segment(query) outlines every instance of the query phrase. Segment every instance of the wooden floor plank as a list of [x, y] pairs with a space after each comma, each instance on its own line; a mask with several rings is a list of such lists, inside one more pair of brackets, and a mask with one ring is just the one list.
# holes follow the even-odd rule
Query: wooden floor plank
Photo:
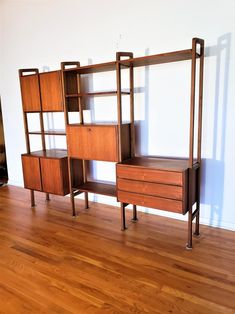
[[138, 223], [130, 224], [131, 212], [127, 210], [128, 228], [124, 233], [120, 229], [119, 208], [90, 202], [90, 209], [85, 210], [82, 200], [76, 200], [79, 216], [74, 220], [71, 215], [69, 198], [52, 196], [49, 203], [45, 201], [45, 194], [36, 193], [36, 207], [31, 209], [28, 191], [18, 187], [6, 186], [0, 189], [0, 313], [152, 313], [206, 313], [235, 313], [235, 237], [234, 232], [203, 226], [201, 228], [201, 239], [194, 239], [194, 250], [186, 251], [184, 247], [187, 231], [187, 224], [181, 221], [140, 213]]

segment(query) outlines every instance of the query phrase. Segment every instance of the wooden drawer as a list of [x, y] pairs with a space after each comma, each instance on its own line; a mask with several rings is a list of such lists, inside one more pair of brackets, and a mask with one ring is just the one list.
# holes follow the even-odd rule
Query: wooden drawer
[[41, 191], [42, 190], [40, 168], [40, 160], [38, 157], [34, 157], [25, 155], [22, 155], [22, 163], [23, 171], [24, 183], [24, 187], [29, 189]]
[[36, 74], [32, 74], [34, 75], [28, 75], [22, 76], [20, 77], [21, 89], [23, 108], [24, 112], [37, 112], [41, 110], [40, 94], [39, 83], [38, 75]]
[[172, 199], [181, 200], [183, 199], [183, 187], [179, 186], [162, 184], [146, 182], [142, 181], [137, 181], [119, 178], [117, 180], [117, 186], [118, 190], [119, 190], [147, 195], [156, 196]]
[[159, 209], [178, 213], [184, 213], [183, 203], [182, 201], [164, 198], [147, 195], [134, 193], [123, 191], [118, 190], [117, 193], [118, 200], [119, 202], [128, 203], [141, 206]]
[[65, 195], [69, 193], [69, 187], [68, 168], [68, 164], [67, 158], [60, 159], [44, 158], [40, 158], [41, 173], [42, 181], [42, 187], [43, 191], [49, 193], [59, 195]]
[[46, 111], [44, 112], [51, 111], [49, 112], [58, 111], [63, 111], [63, 102], [62, 91], [61, 76], [61, 72], [59, 71], [55, 71], [51, 72], [39, 73], [40, 83], [41, 97], [42, 107], [42, 111]]
[[[117, 125], [85, 125], [73, 126], [69, 125], [71, 126], [67, 126], [67, 134], [68, 152], [69, 156], [73, 158], [77, 158], [85, 160], [96, 160], [117, 162], [119, 161], [118, 134], [118, 129]], [[122, 126], [122, 146], [123, 158], [128, 158], [130, 154], [130, 128], [128, 124]]]
[[132, 167], [118, 164], [117, 167], [117, 177], [122, 178], [130, 179], [134, 180], [152, 182], [161, 183], [175, 185], [182, 186], [183, 184], [183, 176], [182, 172], [165, 171], [161, 170], [143, 168], [139, 167]]

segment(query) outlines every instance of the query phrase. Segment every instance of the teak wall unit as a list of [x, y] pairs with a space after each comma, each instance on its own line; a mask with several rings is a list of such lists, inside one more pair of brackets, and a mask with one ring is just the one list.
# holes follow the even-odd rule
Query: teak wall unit
[[[126, 52], [117, 52], [115, 61], [105, 63], [83, 66], [78, 62], [61, 62], [61, 71], [57, 71], [39, 74], [37, 69], [20, 70], [22, 97], [26, 133], [27, 153], [22, 156], [25, 186], [31, 190], [32, 206], [34, 202], [33, 190], [40, 190], [47, 193], [66, 194], [69, 189], [71, 197], [72, 213], [76, 216], [74, 197], [81, 193], [85, 192], [85, 207], [88, 207], [88, 192], [102, 194], [116, 197], [121, 204], [121, 224], [122, 230], [126, 230], [125, 207], [129, 204], [133, 204], [133, 221], [137, 221], [137, 205], [155, 208], [172, 212], [184, 214], [188, 213], [188, 239], [187, 248], [192, 249], [192, 222], [196, 217], [195, 235], [199, 237], [200, 187], [201, 146], [202, 122], [203, 74], [204, 52], [204, 40], [193, 37], [191, 49], [184, 50], [167, 53], [134, 58], [132, 53]], [[134, 106], [133, 88], [134, 88], [133, 73], [134, 67], [148, 66], [186, 60], [191, 60], [191, 88], [190, 111], [189, 148], [189, 158], [142, 157], [135, 155]], [[68, 153], [68, 173], [65, 164], [67, 160], [66, 152], [53, 151], [47, 152], [45, 145], [45, 135], [42, 112], [62, 110], [64, 104]], [[117, 122], [105, 124], [85, 123], [84, 118], [84, 100], [88, 97], [106, 96], [115, 95], [117, 99]], [[115, 71], [116, 75], [116, 89], [111, 91], [93, 92], [84, 91], [81, 87], [82, 74]], [[96, 160], [116, 162], [116, 185], [93, 181], [88, 178], [87, 166], [88, 160]], [[41, 121], [41, 131], [43, 151], [31, 153], [29, 142], [27, 119], [27, 112], [39, 112]], [[199, 58], [199, 85], [197, 131], [197, 155], [194, 159], [195, 125], [196, 77], [196, 62]], [[122, 97], [125, 93], [130, 96], [130, 123], [123, 123], [122, 116]], [[57, 161], [57, 167], [61, 169], [56, 180], [44, 177], [48, 167], [55, 167], [52, 162], [47, 166], [46, 157]], [[121, 69], [129, 68], [130, 80], [130, 88], [128, 92], [122, 90]], [[79, 112], [80, 120], [76, 123], [69, 123], [69, 112]], [[60, 182], [59, 187], [53, 188], [55, 182]], [[24, 73], [30, 71], [35, 73], [30, 75]], [[193, 212], [193, 204], [197, 205]]]
[[[41, 191], [46, 193], [46, 199], [49, 200], [49, 194], [65, 195], [69, 193], [68, 165], [67, 164], [67, 151], [60, 149], [46, 149], [46, 145], [45, 136], [64, 135], [65, 137], [65, 131], [57, 130], [45, 130], [43, 114], [45, 112], [64, 112], [62, 92], [61, 71], [56, 71], [41, 73], [39, 73], [38, 69], [21, 69], [19, 73], [21, 87], [22, 101], [24, 119], [27, 154], [22, 154], [22, 162], [25, 188], [30, 189], [31, 195], [31, 206], [35, 206], [34, 190]], [[28, 113], [38, 113], [40, 121], [40, 130], [34, 131], [30, 131], [28, 125]], [[37, 135], [41, 136], [41, 142], [42, 150], [34, 152], [31, 151], [30, 139], [30, 135]]]

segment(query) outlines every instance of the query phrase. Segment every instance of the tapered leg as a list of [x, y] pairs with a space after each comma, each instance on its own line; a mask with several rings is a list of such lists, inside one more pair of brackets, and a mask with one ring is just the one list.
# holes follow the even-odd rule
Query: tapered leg
[[30, 190], [31, 203], [31, 207], [34, 207], [35, 205], [35, 201], [34, 190]]
[[85, 209], [88, 209], [89, 207], [88, 194], [89, 193], [85, 192]]
[[137, 212], [137, 206], [135, 205], [133, 205], [133, 213], [132, 222], [137, 222], [138, 221]]
[[125, 207], [123, 203], [121, 203], [121, 230], [123, 231], [128, 228], [126, 226], [125, 211]]
[[46, 201], [50, 201], [50, 197], [49, 193], [46, 193]]
[[192, 207], [190, 207], [190, 209], [188, 213], [188, 242], [186, 246], [186, 249], [191, 250], [192, 248]]

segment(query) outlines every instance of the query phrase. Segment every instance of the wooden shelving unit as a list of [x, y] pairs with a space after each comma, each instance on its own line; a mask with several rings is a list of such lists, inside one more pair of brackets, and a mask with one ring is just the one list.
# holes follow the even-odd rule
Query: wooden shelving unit
[[[22, 101], [24, 120], [27, 154], [22, 154], [22, 162], [25, 188], [29, 189], [31, 193], [31, 206], [35, 206], [34, 190], [46, 192], [46, 199], [49, 200], [49, 194], [65, 195], [69, 193], [68, 167], [67, 156], [67, 150], [55, 149], [46, 150], [46, 145], [45, 136], [66, 135], [65, 130], [45, 130], [44, 125], [43, 112], [64, 112], [61, 79], [61, 71], [56, 71], [41, 73], [39, 73], [38, 69], [20, 69], [19, 74], [21, 87]], [[38, 113], [40, 121], [40, 130], [36, 131], [30, 131], [28, 125], [28, 113]], [[39, 135], [41, 138], [41, 142], [42, 150], [34, 152], [31, 151], [30, 139], [30, 135]]]
[[[126, 230], [125, 207], [129, 204], [133, 204], [133, 222], [137, 221], [137, 205], [155, 208], [183, 214], [188, 213], [188, 239], [187, 248], [192, 249], [192, 222], [196, 218], [195, 236], [199, 236], [200, 188], [201, 149], [204, 48], [204, 40], [193, 37], [191, 49], [134, 58], [131, 52], [117, 52], [115, 61], [91, 65], [81, 66], [79, 62], [62, 62], [60, 71], [39, 74], [37, 69], [20, 70], [20, 75], [27, 149], [27, 153], [22, 156], [25, 181], [25, 187], [31, 189], [32, 205], [34, 205], [34, 199], [33, 190], [41, 190], [49, 193], [45, 186], [53, 187], [53, 179], [48, 183], [43, 181], [50, 181], [45, 175], [47, 166], [45, 160], [55, 160], [62, 170], [56, 180], [61, 182], [60, 188], [56, 188], [55, 194], [65, 194], [69, 191], [71, 196], [72, 214], [76, 216], [74, 197], [81, 193], [85, 193], [85, 207], [88, 207], [88, 192], [116, 197], [121, 203], [121, 224], [122, 230]], [[134, 68], [181, 61], [191, 60], [191, 86], [189, 144], [189, 157], [184, 159], [175, 158], [135, 156], [134, 101]], [[105, 97], [116, 97], [117, 103], [117, 121], [113, 123], [84, 123], [84, 104], [89, 97]], [[112, 90], [106, 90], [91, 92], [83, 90], [81, 82], [85, 74], [99, 73], [113, 71], [116, 76], [116, 88]], [[116, 163], [116, 183], [110, 184], [92, 181], [88, 175], [88, 162], [91, 160], [107, 161]], [[43, 112], [58, 111], [64, 111], [66, 130], [45, 130], [43, 122]], [[68, 169], [66, 169], [64, 160], [67, 160], [67, 153], [60, 150], [46, 150], [45, 143], [45, 135], [66, 135], [67, 140], [68, 154]], [[28, 131], [27, 114], [33, 112], [39, 112], [41, 129], [36, 131]], [[41, 136], [42, 142], [42, 151], [36, 152], [30, 152], [29, 134], [37, 134]], [[130, 123], [124, 123], [122, 117], [122, 98], [123, 94], [130, 98]], [[195, 120], [196, 84], [196, 62], [199, 58], [199, 77], [198, 116]], [[122, 69], [129, 69], [129, 88], [124, 91], [122, 87]], [[194, 145], [195, 121], [197, 121], [197, 157], [194, 159]], [[74, 123], [70, 123], [70, 115], [73, 111], [79, 113], [79, 120]], [[197, 208], [192, 211], [195, 203]]]
[[[200, 191], [200, 175], [201, 153], [202, 115], [203, 81], [204, 47], [204, 41], [195, 37], [192, 41], [192, 49], [162, 54], [130, 59], [122, 62], [122, 66], [131, 65], [135, 67], [165, 63], [178, 61], [191, 60], [191, 93], [190, 104], [189, 157], [186, 159], [165, 158], [157, 157], [135, 157], [117, 164], [117, 197], [121, 204], [121, 210], [122, 230], [126, 229], [125, 214], [125, 208], [128, 204], [132, 204], [164, 210], [184, 214], [188, 213], [188, 242], [185, 248], [192, 249], [192, 222], [196, 218], [195, 236], [199, 236]], [[199, 58], [199, 79], [198, 114], [197, 137], [197, 157], [195, 161], [194, 157], [194, 146], [195, 108], [196, 65], [196, 59]], [[134, 209], [133, 216], [133, 220], [137, 221], [137, 213]], [[196, 208], [193, 212], [193, 206], [196, 202]], [[199, 47], [199, 53], [196, 51]]]
[[[119, 62], [122, 57], [133, 58], [133, 53], [117, 53], [115, 62], [111, 62], [94, 65], [85, 66], [81, 67], [79, 62], [65, 62], [61, 64], [61, 70], [63, 74], [64, 97], [66, 126], [68, 153], [69, 166], [70, 172], [70, 191], [73, 215], [76, 215], [74, 199], [74, 196], [83, 192], [85, 193], [85, 207], [88, 208], [88, 192], [116, 197], [116, 184], [108, 184], [100, 182], [88, 181], [87, 176], [87, 161], [92, 160], [118, 162], [131, 157], [134, 151], [134, 129], [133, 86], [133, 66], [128, 66], [130, 73], [130, 84], [128, 92], [121, 89], [121, 66]], [[111, 123], [85, 123], [83, 113], [82, 98], [93, 97], [99, 97], [101, 96], [115, 96], [117, 100], [117, 114], [118, 118], [117, 122]], [[105, 71], [115, 71], [117, 86], [116, 90], [92, 92], [81, 91], [81, 85], [82, 75], [90, 73], [104, 72]], [[130, 123], [123, 123], [122, 116], [122, 105], [121, 96], [127, 94], [130, 98]], [[75, 170], [72, 164], [74, 160], [78, 160], [82, 161], [82, 181], [77, 184], [73, 184], [73, 177]], [[72, 99], [77, 108], [73, 107], [73, 111], [78, 111], [80, 116], [80, 121], [77, 123], [70, 123], [69, 116], [71, 101]], [[66, 68], [69, 66], [74, 68]]]

